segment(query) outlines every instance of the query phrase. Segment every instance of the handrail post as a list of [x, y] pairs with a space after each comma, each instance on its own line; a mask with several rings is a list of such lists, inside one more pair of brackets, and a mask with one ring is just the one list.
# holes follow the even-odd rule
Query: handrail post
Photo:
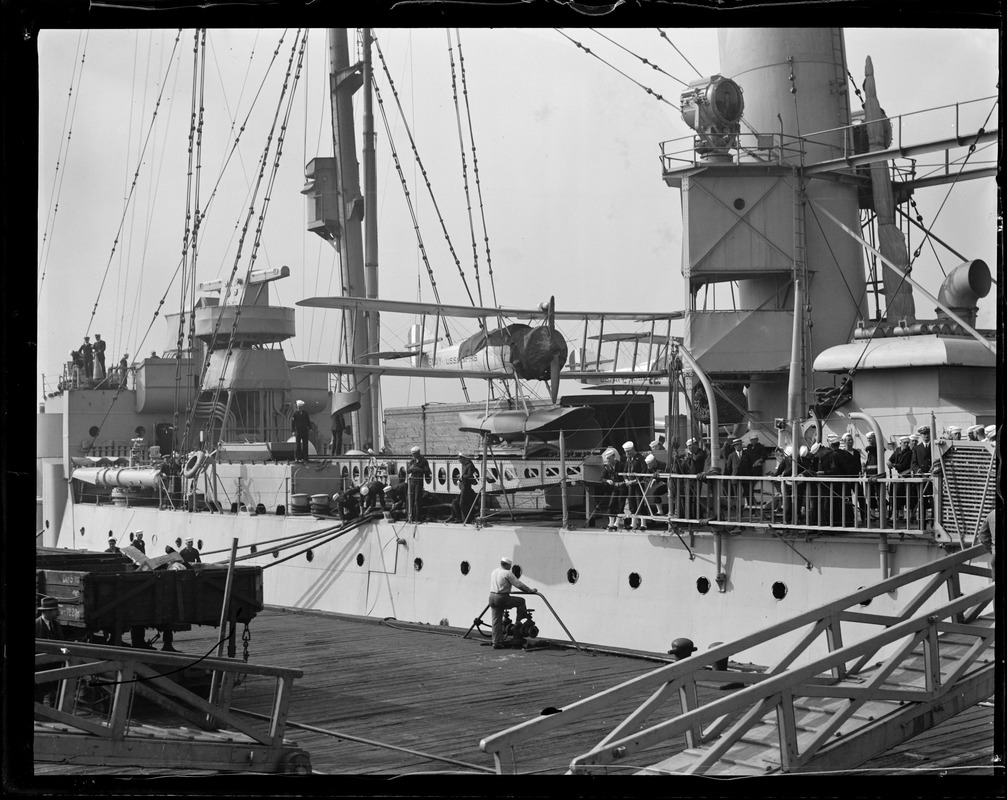
[[[216, 658], [222, 658], [225, 638], [224, 633], [225, 626], [231, 616], [230, 611], [230, 600], [238, 542], [238, 538], [233, 537], [231, 551], [226, 579], [219, 626], [219, 633], [216, 651]], [[210, 704], [216, 704], [220, 694], [221, 684], [223, 675], [220, 670], [215, 670], [212, 678], [209, 699]]]

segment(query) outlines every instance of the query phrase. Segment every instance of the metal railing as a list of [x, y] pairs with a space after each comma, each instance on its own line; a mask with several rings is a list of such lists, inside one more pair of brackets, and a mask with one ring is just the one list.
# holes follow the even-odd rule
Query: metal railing
[[802, 530], [918, 533], [922, 534], [933, 530], [934, 477], [926, 476], [906, 478], [846, 477], [780, 477], [760, 476], [690, 475], [671, 473], [619, 473], [625, 478], [639, 480], [643, 496], [638, 500], [628, 500], [621, 513], [668, 524], [791, 529]]
[[[569, 736], [571, 727], [582, 720], [612, 715], [637, 697], [641, 700], [595, 748], [571, 761], [572, 772], [595, 772], [625, 763], [639, 769], [640, 754], [656, 745], [667, 747], [673, 739], [684, 737], [687, 748], [711, 745], [692, 769], [702, 772], [768, 714], [778, 712], [780, 748], [785, 769], [805, 765], [825, 746], [837, 727], [871, 697], [931, 704], [946, 696], [992, 643], [995, 628], [976, 621], [995, 596], [995, 584], [962, 597], [959, 577], [964, 574], [992, 577], [990, 569], [968, 564], [985, 553], [983, 547], [973, 547], [858, 591], [737, 640], [688, 657], [561, 708], [559, 713], [537, 717], [481, 740], [480, 749], [493, 755], [497, 773], [518, 773], [518, 749], [546, 735]], [[826, 724], [811, 741], [797, 740], [792, 703], [803, 695], [850, 698], [850, 707]], [[796, 646], [780, 641], [780, 659], [763, 673], [732, 671], [717, 667], [751, 648], [800, 633]], [[924, 649], [924, 687], [884, 687], [885, 678], [922, 644]], [[919, 582], [923, 584], [897, 614], [871, 614], [862, 610], [872, 599]], [[975, 637], [976, 643], [951, 665], [942, 664], [938, 634], [945, 631]], [[697, 682], [733, 681], [751, 685], [730, 695], [703, 705], [698, 698]], [[850, 623], [884, 626], [884, 630], [850, 645], [843, 642]], [[823, 636], [829, 653], [801, 667], [791, 668]], [[648, 722], [672, 699], [679, 699], [680, 713], [654, 725]], [[945, 586], [950, 600], [937, 608], [918, 613]], [[879, 667], [870, 667], [881, 648], [903, 640]], [[847, 681], [863, 673], [867, 682]]]

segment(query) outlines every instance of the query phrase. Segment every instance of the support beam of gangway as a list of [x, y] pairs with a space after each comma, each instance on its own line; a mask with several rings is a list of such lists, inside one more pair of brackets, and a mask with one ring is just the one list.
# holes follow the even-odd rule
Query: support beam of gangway
[[[852, 768], [993, 694], [995, 624], [991, 609], [995, 588], [985, 548], [978, 546], [956, 552], [736, 640], [683, 659], [561, 708], [559, 713], [537, 717], [482, 740], [480, 748], [494, 756], [497, 773], [517, 773], [521, 747], [534, 747], [543, 735], [572, 736], [579, 721], [615, 715], [623, 720], [588, 753], [572, 754], [571, 774], [676, 774], [745, 775]], [[755, 648], [780, 654], [763, 672], [724, 670], [724, 664]], [[700, 682], [722, 686], [727, 681], [743, 687], [703, 704], [696, 687]], [[887, 613], [868, 613], [864, 607], [873, 600], [888, 604]], [[890, 593], [896, 592], [902, 604], [892, 611]]]

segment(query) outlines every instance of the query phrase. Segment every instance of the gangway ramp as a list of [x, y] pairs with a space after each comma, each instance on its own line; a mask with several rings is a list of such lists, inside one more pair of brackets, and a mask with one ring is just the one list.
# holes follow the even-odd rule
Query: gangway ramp
[[[756, 633], [681, 660], [482, 740], [481, 749], [494, 755], [497, 772], [517, 773], [522, 746], [533, 746], [539, 737], [567, 733], [580, 721], [609, 716], [633, 697], [640, 701], [593, 749], [571, 759], [571, 774], [663, 774], [758, 775], [851, 769], [993, 694], [995, 622], [991, 610], [995, 589], [989, 567], [970, 563], [986, 553], [982, 547], [972, 547], [868, 587]], [[719, 669], [727, 658], [776, 639], [792, 641], [794, 631], [804, 631], [796, 646], [781, 647], [781, 659], [762, 673]], [[865, 602], [905, 586], [913, 597], [895, 614], [865, 613]], [[742, 687], [704, 704], [696, 685], [729, 683]], [[843, 642], [844, 623], [877, 626], [876, 630], [850, 644]], [[828, 653], [798, 667], [803, 653], [824, 636]], [[969, 592], [962, 593], [962, 576], [977, 576]]]

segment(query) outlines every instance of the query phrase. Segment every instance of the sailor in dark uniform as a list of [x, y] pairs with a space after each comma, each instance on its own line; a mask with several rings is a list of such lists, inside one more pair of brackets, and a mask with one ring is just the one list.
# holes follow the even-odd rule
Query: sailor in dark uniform
[[179, 555], [182, 557], [186, 564], [201, 563], [200, 551], [193, 546], [194, 538], [191, 536], [185, 538], [185, 546], [179, 551]]
[[113, 535], [108, 538], [108, 548], [103, 552], [111, 554], [120, 554], [121, 552], [120, 548], [117, 545], [116, 539]]
[[95, 380], [102, 380], [106, 377], [105, 360], [106, 342], [101, 339], [101, 334], [95, 333], [96, 340], [93, 346], [94, 362], [94, 371], [93, 376]]
[[131, 543], [132, 546], [137, 549], [141, 552], [145, 554], [145, 544], [143, 540], [143, 530], [139, 530], [134, 533], [134, 537]]
[[[912, 451], [910, 447], [910, 437], [905, 436], [900, 438], [899, 445], [889, 458], [887, 463], [892, 472], [892, 478], [902, 478], [911, 476]], [[907, 507], [909, 498], [908, 485], [892, 482], [890, 491], [894, 495], [890, 498], [892, 521]]]
[[91, 379], [93, 372], [93, 348], [89, 336], [85, 336], [83, 345], [79, 349], [82, 358], [85, 378]]
[[370, 512], [375, 510], [376, 505], [380, 505], [382, 512], [386, 511], [385, 495], [384, 491], [387, 485], [378, 480], [372, 480], [360, 488], [361, 506], [362, 513]]
[[341, 519], [345, 522], [355, 519], [360, 516], [360, 487], [352, 487], [334, 496]]
[[458, 459], [461, 466], [457, 482], [461, 494], [452, 501], [452, 511], [451, 522], [468, 522], [471, 517], [471, 511], [476, 501], [476, 494], [473, 488], [476, 482], [476, 470], [472, 459], [464, 453], [458, 452]]
[[127, 378], [129, 370], [128, 355], [130, 354], [126, 353], [121, 359], [119, 363], [120, 379], [120, 388], [125, 389], [127, 385]]
[[412, 522], [423, 522], [422, 506], [423, 508], [424, 480], [433, 478], [428, 460], [423, 457], [419, 446], [412, 446], [411, 451], [411, 458], [407, 466], [409, 500], [410, 506], [410, 514]]
[[[920, 439], [914, 447], [912, 452], [911, 469], [913, 476], [929, 477], [932, 467], [932, 453], [930, 437], [930, 427], [924, 425], [917, 429]], [[920, 498], [917, 508], [922, 508], [921, 522], [925, 521], [932, 509], [933, 493], [932, 483], [928, 482], [922, 485], [922, 492], [918, 487], [916, 491]]]
[[390, 516], [393, 521], [401, 520], [405, 515], [406, 511], [407, 493], [407, 483], [401, 479], [399, 483], [393, 486], [386, 486], [384, 490], [385, 499]]

